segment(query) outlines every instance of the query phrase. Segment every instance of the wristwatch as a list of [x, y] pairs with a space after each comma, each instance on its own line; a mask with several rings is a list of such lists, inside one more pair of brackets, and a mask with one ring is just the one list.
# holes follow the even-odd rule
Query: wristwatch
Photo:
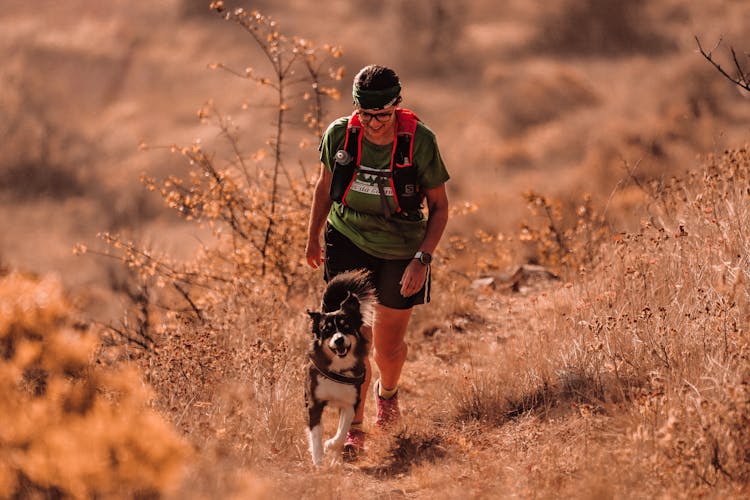
[[428, 265], [432, 262], [432, 257], [430, 253], [425, 252], [421, 251], [417, 251], [413, 258], [419, 260], [420, 263], [424, 265]]

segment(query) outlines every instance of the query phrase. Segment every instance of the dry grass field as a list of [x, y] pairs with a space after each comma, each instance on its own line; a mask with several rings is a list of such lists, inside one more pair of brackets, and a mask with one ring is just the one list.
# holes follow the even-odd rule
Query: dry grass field
[[[740, 0], [625, 2], [590, 0], [449, 2], [442, 0], [213, 2], [204, 0], [4, 1], [0, 10], [0, 326], [0, 498], [622, 498], [746, 498], [750, 493], [750, 103], [747, 92], [720, 75], [697, 50], [696, 36], [724, 68], [733, 68], [730, 46], [750, 71], [750, 4]], [[435, 259], [433, 302], [416, 310], [408, 335], [410, 349], [400, 390], [404, 417], [391, 434], [373, 430], [374, 408], [367, 408], [367, 453], [356, 462], [313, 468], [307, 446], [302, 380], [309, 337], [306, 311], [319, 303], [323, 278], [303, 264], [303, 247], [321, 126], [350, 110], [350, 80], [358, 68], [373, 61], [393, 66], [404, 82], [404, 101], [435, 131], [450, 174], [451, 220]], [[330, 434], [336, 417], [328, 412], [323, 419]]]

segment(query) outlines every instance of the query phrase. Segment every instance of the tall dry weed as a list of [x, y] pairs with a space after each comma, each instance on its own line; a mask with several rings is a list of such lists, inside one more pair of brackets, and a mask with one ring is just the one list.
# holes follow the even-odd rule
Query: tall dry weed
[[750, 213], [750, 156], [745, 148], [710, 159], [703, 170], [661, 186], [657, 203], [644, 218], [639, 233], [624, 235], [603, 249], [608, 255], [598, 272], [600, 280], [587, 282], [580, 289], [582, 297], [571, 320], [573, 338], [578, 338], [566, 354], [566, 366], [588, 379], [599, 380], [599, 404], [628, 403], [631, 413], [632, 439], [628, 452], [655, 465], [655, 479], [670, 492], [685, 488], [697, 494], [711, 491], [733, 492], [747, 484], [750, 407], [747, 400], [749, 329], [748, 247], [746, 222]]
[[556, 273], [571, 277], [594, 266], [598, 259], [601, 246], [609, 235], [609, 229], [604, 215], [594, 204], [589, 193], [584, 194], [581, 200], [555, 200], [542, 194], [531, 191], [523, 193], [532, 217], [521, 223], [518, 239], [525, 249], [525, 260], [531, 263], [545, 265]]
[[[644, 494], [735, 495], [746, 490], [749, 479], [750, 421], [750, 358], [750, 258], [747, 222], [750, 218], [750, 155], [745, 148], [709, 158], [705, 167], [679, 179], [650, 185], [652, 202], [644, 212], [640, 230], [603, 239], [586, 273], [564, 288], [550, 289], [506, 318], [521, 317], [524, 321], [509, 326], [509, 330], [524, 332], [510, 349], [487, 337], [494, 349], [491, 357], [476, 356], [470, 368], [455, 367], [452, 376], [466, 381], [451, 388], [452, 418], [459, 423], [479, 422], [493, 427], [506, 425], [522, 415], [531, 415], [548, 422], [560, 415], [598, 423], [607, 418], [614, 430], [607, 444], [596, 447], [613, 465], [609, 486], [624, 493], [634, 474], [644, 477], [639, 487]], [[574, 454], [573, 461], [581, 467], [590, 467], [585, 454]], [[563, 248], [550, 228], [546, 240], [554, 248]], [[592, 431], [585, 431], [589, 439], [596, 439]], [[615, 471], [622, 466], [628, 473]]]
[[633, 439], [650, 445], [653, 460], [661, 466], [659, 477], [667, 486], [689, 485], [697, 491], [738, 491], [750, 481], [750, 406], [748, 397], [750, 333], [750, 272], [750, 259], [747, 222], [750, 216], [750, 155], [746, 148], [709, 158], [706, 169], [675, 185], [666, 196], [675, 203], [674, 218], [656, 217], [646, 230], [652, 235], [649, 246], [658, 244], [660, 252], [653, 252], [654, 284], [641, 287], [641, 293], [650, 299], [653, 312], [642, 309], [641, 315], [651, 328], [644, 328], [650, 356], [648, 382], [638, 396], [638, 413]]

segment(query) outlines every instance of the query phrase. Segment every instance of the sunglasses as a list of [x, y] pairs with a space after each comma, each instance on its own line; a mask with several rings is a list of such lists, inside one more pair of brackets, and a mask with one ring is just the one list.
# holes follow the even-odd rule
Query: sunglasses
[[394, 111], [383, 113], [372, 113], [361, 110], [357, 110], [357, 113], [362, 121], [369, 121], [373, 119], [380, 123], [386, 123], [391, 120], [394, 115]]

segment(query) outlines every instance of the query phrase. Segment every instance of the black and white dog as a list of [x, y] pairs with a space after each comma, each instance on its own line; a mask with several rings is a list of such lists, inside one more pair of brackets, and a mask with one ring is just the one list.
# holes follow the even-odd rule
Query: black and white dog
[[[309, 354], [310, 361], [305, 389], [305, 398], [308, 415], [310, 449], [314, 466], [320, 466], [325, 452], [331, 450], [338, 453], [342, 448], [360, 400], [360, 388], [365, 379], [365, 361], [368, 352], [367, 339], [361, 334], [362, 325], [372, 326], [376, 294], [369, 281], [369, 273], [365, 271], [351, 271], [338, 275], [329, 281], [323, 296], [321, 312], [308, 312], [312, 320], [313, 340]], [[323, 445], [321, 419], [324, 408], [329, 405], [339, 409], [339, 423], [337, 433]]]

